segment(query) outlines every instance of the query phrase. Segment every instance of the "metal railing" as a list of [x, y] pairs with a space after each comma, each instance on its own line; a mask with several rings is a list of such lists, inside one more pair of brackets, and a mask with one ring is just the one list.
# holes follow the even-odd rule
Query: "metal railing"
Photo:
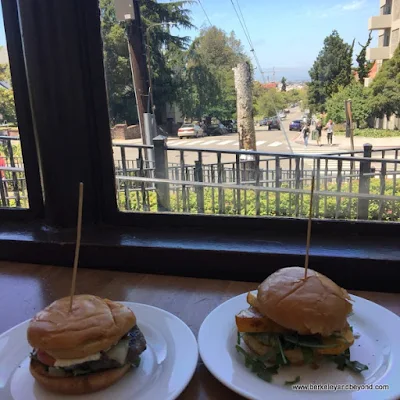
[[[314, 218], [400, 221], [400, 211], [399, 148], [372, 149], [371, 145], [365, 145], [362, 151], [323, 154], [294, 154], [194, 148], [168, 146], [165, 137], [154, 138], [154, 147], [136, 144], [114, 144], [114, 150], [117, 198], [120, 209], [128, 211], [151, 212], [177, 212], [203, 214], [306, 217], [308, 212], [311, 179], [314, 172], [316, 180]], [[6, 162], [0, 165], [0, 207], [28, 207], [28, 199], [25, 176], [21, 157], [16, 155], [12, 143], [18, 143], [19, 137], [0, 137], [0, 149]], [[154, 152], [152, 162], [147, 161], [148, 151]], [[251, 161], [241, 161], [243, 155], [251, 156]]]
[[0, 207], [16, 207], [29, 208], [26, 182], [22, 156], [15, 156], [15, 149], [13, 146], [13, 142], [19, 146], [19, 137], [0, 136]]
[[[298, 217], [303, 217], [307, 215], [310, 196], [311, 177], [315, 174], [316, 182], [314, 218], [350, 219], [363, 219], [399, 221], [400, 215], [399, 148], [372, 150], [372, 145], [366, 145], [362, 151], [317, 155], [238, 151], [234, 150], [206, 149], [167, 146], [165, 138], [154, 139], [155, 170], [142, 168], [132, 176], [117, 174], [116, 178], [119, 187], [118, 198], [120, 207], [126, 210], [160, 212], [160, 211], [205, 214], [220, 214], [257, 216], [268, 215]], [[242, 155], [253, 156], [252, 161], [241, 162]], [[213, 155], [217, 162], [204, 162], [205, 158], [209, 159]], [[168, 164], [168, 160], [177, 158], [181, 162]], [[191, 161], [187, 162], [187, 154], [191, 154]], [[227, 156], [234, 159], [226, 162]]]

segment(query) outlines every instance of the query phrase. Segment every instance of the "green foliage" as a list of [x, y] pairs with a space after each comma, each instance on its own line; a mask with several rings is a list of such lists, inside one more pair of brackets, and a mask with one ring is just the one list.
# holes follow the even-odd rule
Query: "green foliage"
[[389, 117], [392, 115], [400, 116], [400, 46], [398, 46], [393, 56], [390, 60], [385, 61], [382, 67], [371, 84], [370, 88], [372, 92], [371, 101], [371, 106], [374, 116], [381, 118], [385, 115]]
[[[16, 118], [16, 114], [14, 102], [14, 96], [12, 88], [7, 89], [0, 85], [0, 113], [3, 117], [3, 121], [7, 121], [7, 123], [16, 123], [17, 119]], [[10, 72], [8, 64], [0, 64], [0, 81], [6, 82], [11, 86], [11, 79]]]
[[344, 42], [342, 38], [339, 36], [338, 32], [334, 30], [331, 35], [325, 38], [323, 47], [309, 72], [311, 80], [308, 90], [310, 107], [317, 111], [321, 111], [325, 110], [325, 103], [327, 99], [335, 93], [339, 91], [339, 88], [349, 85], [352, 79], [351, 68], [354, 42], [350, 45]]
[[248, 61], [241, 43], [232, 31], [229, 35], [213, 26], [201, 30], [199, 36], [195, 39], [181, 62], [186, 68], [180, 70], [180, 85], [177, 103], [185, 116], [199, 119], [206, 115], [213, 116], [223, 119], [233, 118], [236, 111], [236, 97], [233, 68], [239, 63]]
[[254, 115], [262, 118], [276, 115], [276, 111], [282, 110], [291, 104], [300, 102], [300, 101], [304, 100], [306, 105], [307, 94], [306, 89], [298, 90], [294, 89], [286, 92], [271, 88], [266, 89], [259, 81], [253, 81], [253, 101]]
[[[325, 192], [333, 192], [331, 196], [319, 196], [314, 206], [314, 217], [324, 219], [338, 219], [353, 220], [357, 219], [358, 199], [346, 197], [345, 194], [350, 192], [357, 193], [359, 184], [358, 180], [353, 180], [351, 187], [349, 182], [341, 184], [340, 190], [343, 194], [343, 198], [334, 195], [338, 190], [338, 183], [330, 183], [322, 184], [321, 190]], [[280, 193], [268, 192], [260, 192], [259, 196], [260, 210], [259, 216], [308, 217], [310, 196], [285, 192]], [[225, 189], [222, 193], [222, 202], [223, 206], [222, 215], [236, 215], [257, 216], [256, 203], [257, 195], [255, 191]], [[391, 201], [370, 200], [368, 220], [376, 220], [380, 219], [389, 221], [400, 221], [400, 201]], [[186, 189], [186, 204], [183, 201], [182, 191], [171, 191], [170, 200], [172, 212], [186, 212], [194, 214], [199, 213], [196, 190]], [[141, 192], [130, 192], [130, 208], [135, 211], [144, 211], [157, 212], [157, 197], [155, 192], [147, 192], [144, 208]], [[219, 205], [219, 191], [215, 188], [204, 188], [204, 214], [220, 214]], [[384, 180], [385, 187], [382, 193], [392, 196], [394, 188], [396, 193], [400, 193], [400, 181], [395, 182], [397, 187], [393, 188], [393, 179]], [[370, 194], [380, 195], [382, 191], [381, 182], [379, 178], [372, 178], [370, 185]], [[124, 192], [120, 191], [118, 195], [118, 204], [121, 209], [125, 209], [125, 201]], [[310, 191], [310, 187], [305, 185], [303, 190]], [[287, 184], [283, 184], [282, 189], [288, 188]], [[240, 197], [240, 210], [238, 206]]]
[[361, 47], [360, 53], [357, 55], [356, 60], [358, 64], [358, 68], [356, 70], [358, 74], [359, 81], [361, 85], [364, 85], [365, 80], [368, 76], [373, 64], [372, 62], [366, 59], [366, 52], [368, 47], [369, 47], [372, 40], [372, 31], [370, 31], [369, 36], [365, 45], [361, 45], [359, 42], [359, 44]]
[[281, 91], [284, 92], [286, 92], [287, 85], [286, 83], [287, 81], [285, 77], [282, 77], [281, 83], [282, 85]]
[[[113, 0], [100, 0], [101, 18], [103, 40], [105, 71], [108, 95], [110, 120], [112, 124], [127, 122], [129, 124], [137, 123], [136, 101], [132, 81], [132, 76], [129, 59], [128, 46], [125, 31], [126, 23], [119, 23], [116, 19]], [[172, 102], [176, 99], [179, 82], [173, 71], [175, 53], [181, 51], [188, 43], [188, 38], [171, 35], [167, 26], [152, 26], [149, 32], [151, 46], [150, 53], [150, 60], [152, 68], [153, 87], [156, 110], [163, 111], [166, 102]], [[141, 4], [142, 20], [144, 31], [146, 31], [146, 26], [156, 23], [172, 23], [179, 27], [191, 27], [189, 12], [185, 7], [186, 1], [180, 1], [165, 3], [158, 3], [154, 0], [142, 0]]]
[[287, 103], [286, 99], [284, 95], [284, 92], [280, 92], [275, 89], [265, 89], [261, 96], [257, 100], [256, 107], [257, 115], [262, 115], [265, 117], [270, 117], [276, 115], [277, 111], [278, 111], [286, 107]]
[[333, 95], [326, 103], [326, 107], [328, 118], [331, 119], [337, 123], [342, 123], [346, 121], [345, 105], [344, 107], [345, 100], [352, 100], [353, 121], [356, 122], [358, 128], [362, 124], [367, 120], [371, 113], [370, 106], [370, 96], [369, 98], [370, 90], [359, 83], [355, 82], [344, 88], [340, 88], [338, 92]]
[[290, 90], [285, 93], [285, 97], [287, 101], [288, 104], [297, 103], [302, 99], [302, 95], [300, 90], [296, 89], [292, 89], [294, 90]]
[[[354, 136], [366, 137], [375, 138], [396, 137], [400, 137], [400, 131], [396, 130], [387, 130], [381, 129], [367, 128], [365, 129], [355, 129], [353, 135], [354, 133]], [[346, 134], [345, 129], [339, 129], [335, 130], [335, 135], [337, 135], [342, 136]]]
[[101, 17], [104, 55], [105, 73], [108, 95], [110, 121], [112, 125], [125, 122], [132, 124], [137, 122], [136, 102], [132, 82], [132, 78], [129, 60], [128, 48], [124, 24], [119, 24], [116, 19], [113, 0], [100, 0]]

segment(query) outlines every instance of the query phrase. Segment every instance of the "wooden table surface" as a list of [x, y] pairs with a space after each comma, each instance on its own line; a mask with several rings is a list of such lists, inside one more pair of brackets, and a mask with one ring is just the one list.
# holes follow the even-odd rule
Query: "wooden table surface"
[[[258, 283], [226, 281], [152, 275], [92, 270], [79, 268], [76, 293], [89, 293], [114, 300], [138, 302], [156, 306], [175, 314], [187, 324], [196, 336], [203, 320], [217, 306], [232, 297], [256, 288]], [[72, 270], [68, 268], [0, 262], [0, 334], [19, 323], [31, 317], [54, 300], [68, 295]], [[178, 399], [182, 400], [215, 399], [243, 399], [215, 380], [199, 359], [197, 370], [190, 384]], [[354, 294], [371, 300], [387, 308], [400, 316], [400, 294], [395, 294], [368, 292], [354, 292]]]

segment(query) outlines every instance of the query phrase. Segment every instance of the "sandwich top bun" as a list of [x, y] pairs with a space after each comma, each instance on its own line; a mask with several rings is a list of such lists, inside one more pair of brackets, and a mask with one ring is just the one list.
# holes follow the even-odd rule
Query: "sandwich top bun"
[[327, 337], [336, 331], [342, 331], [347, 325], [347, 316], [352, 310], [351, 299], [347, 292], [325, 276], [312, 270], [308, 269], [307, 278], [304, 279], [304, 268], [298, 267], [289, 267], [278, 270], [267, 278], [258, 288], [257, 298], [260, 311], [266, 316], [285, 328], [293, 330], [303, 335], [314, 334], [320, 334]]
[[36, 315], [30, 322], [27, 333], [28, 342], [34, 348], [43, 350], [55, 359], [76, 359], [83, 358], [107, 349], [115, 344], [130, 330], [136, 325], [136, 318], [133, 312], [125, 306], [107, 299], [103, 299], [92, 295], [75, 295], [73, 301], [72, 311], [69, 312], [70, 297], [63, 298], [54, 302]]

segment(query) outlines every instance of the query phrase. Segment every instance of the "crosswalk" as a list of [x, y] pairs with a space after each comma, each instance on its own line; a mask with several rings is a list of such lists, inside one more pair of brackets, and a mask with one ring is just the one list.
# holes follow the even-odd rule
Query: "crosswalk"
[[[173, 138], [175, 139], [168, 139], [168, 145], [172, 147], [211, 147], [209, 148], [224, 146], [234, 148], [239, 148], [239, 141], [235, 139], [211, 139], [207, 138], [190, 140], [182, 140]], [[276, 141], [272, 143], [268, 143], [264, 140], [257, 140], [256, 143], [257, 149], [260, 150], [260, 147], [277, 147], [283, 144], [282, 142]], [[139, 144], [140, 139], [138, 139]]]
[[[334, 153], [341, 153], [337, 148], [328, 146], [308, 146], [308, 147], [297, 145], [293, 145], [293, 151], [295, 154], [308, 155], [328, 155]], [[338, 160], [328, 160], [324, 159], [320, 161], [320, 165], [321, 171], [327, 170], [330, 171], [337, 171], [339, 168]], [[305, 158], [304, 160], [305, 166], [309, 167], [313, 167], [317, 165], [313, 159], [309, 158], [309, 159]], [[351, 169], [351, 162], [344, 160], [341, 168], [343, 171]], [[358, 163], [354, 163], [353, 168], [358, 168]]]

